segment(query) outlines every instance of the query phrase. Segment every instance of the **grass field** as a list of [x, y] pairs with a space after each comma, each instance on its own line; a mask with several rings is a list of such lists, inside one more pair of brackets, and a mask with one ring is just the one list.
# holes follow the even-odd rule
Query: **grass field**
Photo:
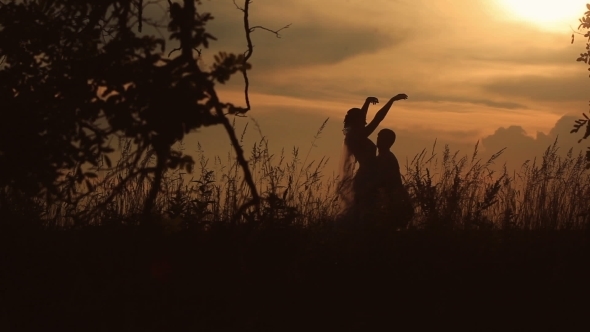
[[583, 156], [559, 157], [553, 145], [543, 156], [512, 174], [490, 171], [492, 160], [478, 160], [477, 149], [470, 157], [461, 157], [446, 150], [439, 158], [424, 151], [405, 168], [404, 181], [413, 199], [416, 215], [407, 229], [393, 230], [385, 221], [378, 227], [338, 227], [333, 218], [338, 211], [334, 179], [323, 177], [324, 161], [308, 162], [295, 148], [290, 155], [270, 156], [264, 139], [251, 149], [250, 166], [263, 199], [261, 207], [236, 220], [231, 217], [249, 195], [236, 165], [200, 158], [193, 182], [178, 172], [168, 173], [150, 223], [145, 223], [140, 210], [150, 183], [136, 179], [106, 204], [101, 204], [117, 177], [110, 177], [77, 206], [62, 204], [47, 205], [5, 189], [1, 194], [0, 273], [0, 331], [72, 330], [77, 331], [202, 331], [379, 330], [388, 329], [417, 330], [450, 327], [463, 330], [530, 331], [579, 330], [588, 324], [590, 282], [588, 216], [589, 181]]
[[48, 231], [2, 236], [0, 326], [5, 331], [69, 330], [74, 331], [271, 331], [329, 330], [342, 331], [395, 329], [410, 330], [428, 330], [452, 327], [456, 330], [531, 331], [578, 331], [587, 326], [590, 251], [588, 233], [580, 231], [467, 231], [435, 232], [427, 231], [334, 233], [331, 229], [309, 229], [290, 226], [253, 229], [246, 227], [215, 227], [208, 231], [184, 231], [169, 235], [140, 227], [108, 228], [104, 227], [65, 231]]

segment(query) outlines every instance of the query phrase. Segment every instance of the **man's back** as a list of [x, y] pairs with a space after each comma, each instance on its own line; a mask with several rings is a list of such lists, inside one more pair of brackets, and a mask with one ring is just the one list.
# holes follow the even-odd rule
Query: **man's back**
[[402, 228], [406, 227], [409, 220], [413, 217], [414, 211], [409, 194], [403, 184], [401, 179], [401, 175], [399, 163], [394, 154], [390, 151], [381, 151], [377, 157], [377, 178], [379, 181], [379, 197], [381, 209], [383, 213], [389, 217], [386, 218], [392, 218], [396, 226]]
[[381, 183], [381, 187], [387, 191], [392, 191], [401, 187], [403, 187], [401, 179], [401, 175], [399, 163], [395, 155], [391, 151], [381, 152], [381, 150], [377, 158], [377, 164], [378, 178]]

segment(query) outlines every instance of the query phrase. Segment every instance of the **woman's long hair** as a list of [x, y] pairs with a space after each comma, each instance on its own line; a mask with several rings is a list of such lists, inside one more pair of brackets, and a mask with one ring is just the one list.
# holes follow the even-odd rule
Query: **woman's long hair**
[[366, 123], [366, 116], [361, 109], [357, 108], [351, 108], [347, 113], [344, 119], [344, 129], [353, 127], [356, 123], [365, 125]]
[[352, 128], [355, 128], [355, 123], [365, 123], [364, 115], [361, 109], [355, 108], [351, 108], [347, 113], [344, 120], [344, 127], [343, 131], [344, 137], [339, 166], [339, 180], [340, 180], [338, 188], [339, 196], [339, 206], [341, 215], [345, 215], [354, 205], [354, 190], [353, 186], [355, 159], [349, 145], [351, 142], [349, 140]]

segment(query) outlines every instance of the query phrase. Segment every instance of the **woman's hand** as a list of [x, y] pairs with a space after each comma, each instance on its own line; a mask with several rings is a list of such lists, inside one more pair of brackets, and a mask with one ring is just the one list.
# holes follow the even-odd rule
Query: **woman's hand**
[[367, 103], [373, 104], [374, 105], [378, 103], [379, 102], [377, 98], [375, 97], [367, 97], [366, 102]]
[[405, 94], [399, 94], [392, 98], [395, 101], [407, 99], [409, 97]]

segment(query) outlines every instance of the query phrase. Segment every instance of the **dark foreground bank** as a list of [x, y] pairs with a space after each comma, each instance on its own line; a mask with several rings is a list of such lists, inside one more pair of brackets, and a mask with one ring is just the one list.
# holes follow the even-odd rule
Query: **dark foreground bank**
[[171, 234], [137, 228], [92, 228], [74, 231], [3, 232], [0, 236], [0, 331], [224, 331], [357, 330], [361, 331], [435, 329], [451, 326], [466, 330], [529, 331], [590, 329], [590, 252], [587, 232], [463, 232], [441, 233], [370, 230], [338, 233], [327, 229], [313, 230], [285, 227], [260, 230], [219, 228], [208, 232], [187, 232]]

